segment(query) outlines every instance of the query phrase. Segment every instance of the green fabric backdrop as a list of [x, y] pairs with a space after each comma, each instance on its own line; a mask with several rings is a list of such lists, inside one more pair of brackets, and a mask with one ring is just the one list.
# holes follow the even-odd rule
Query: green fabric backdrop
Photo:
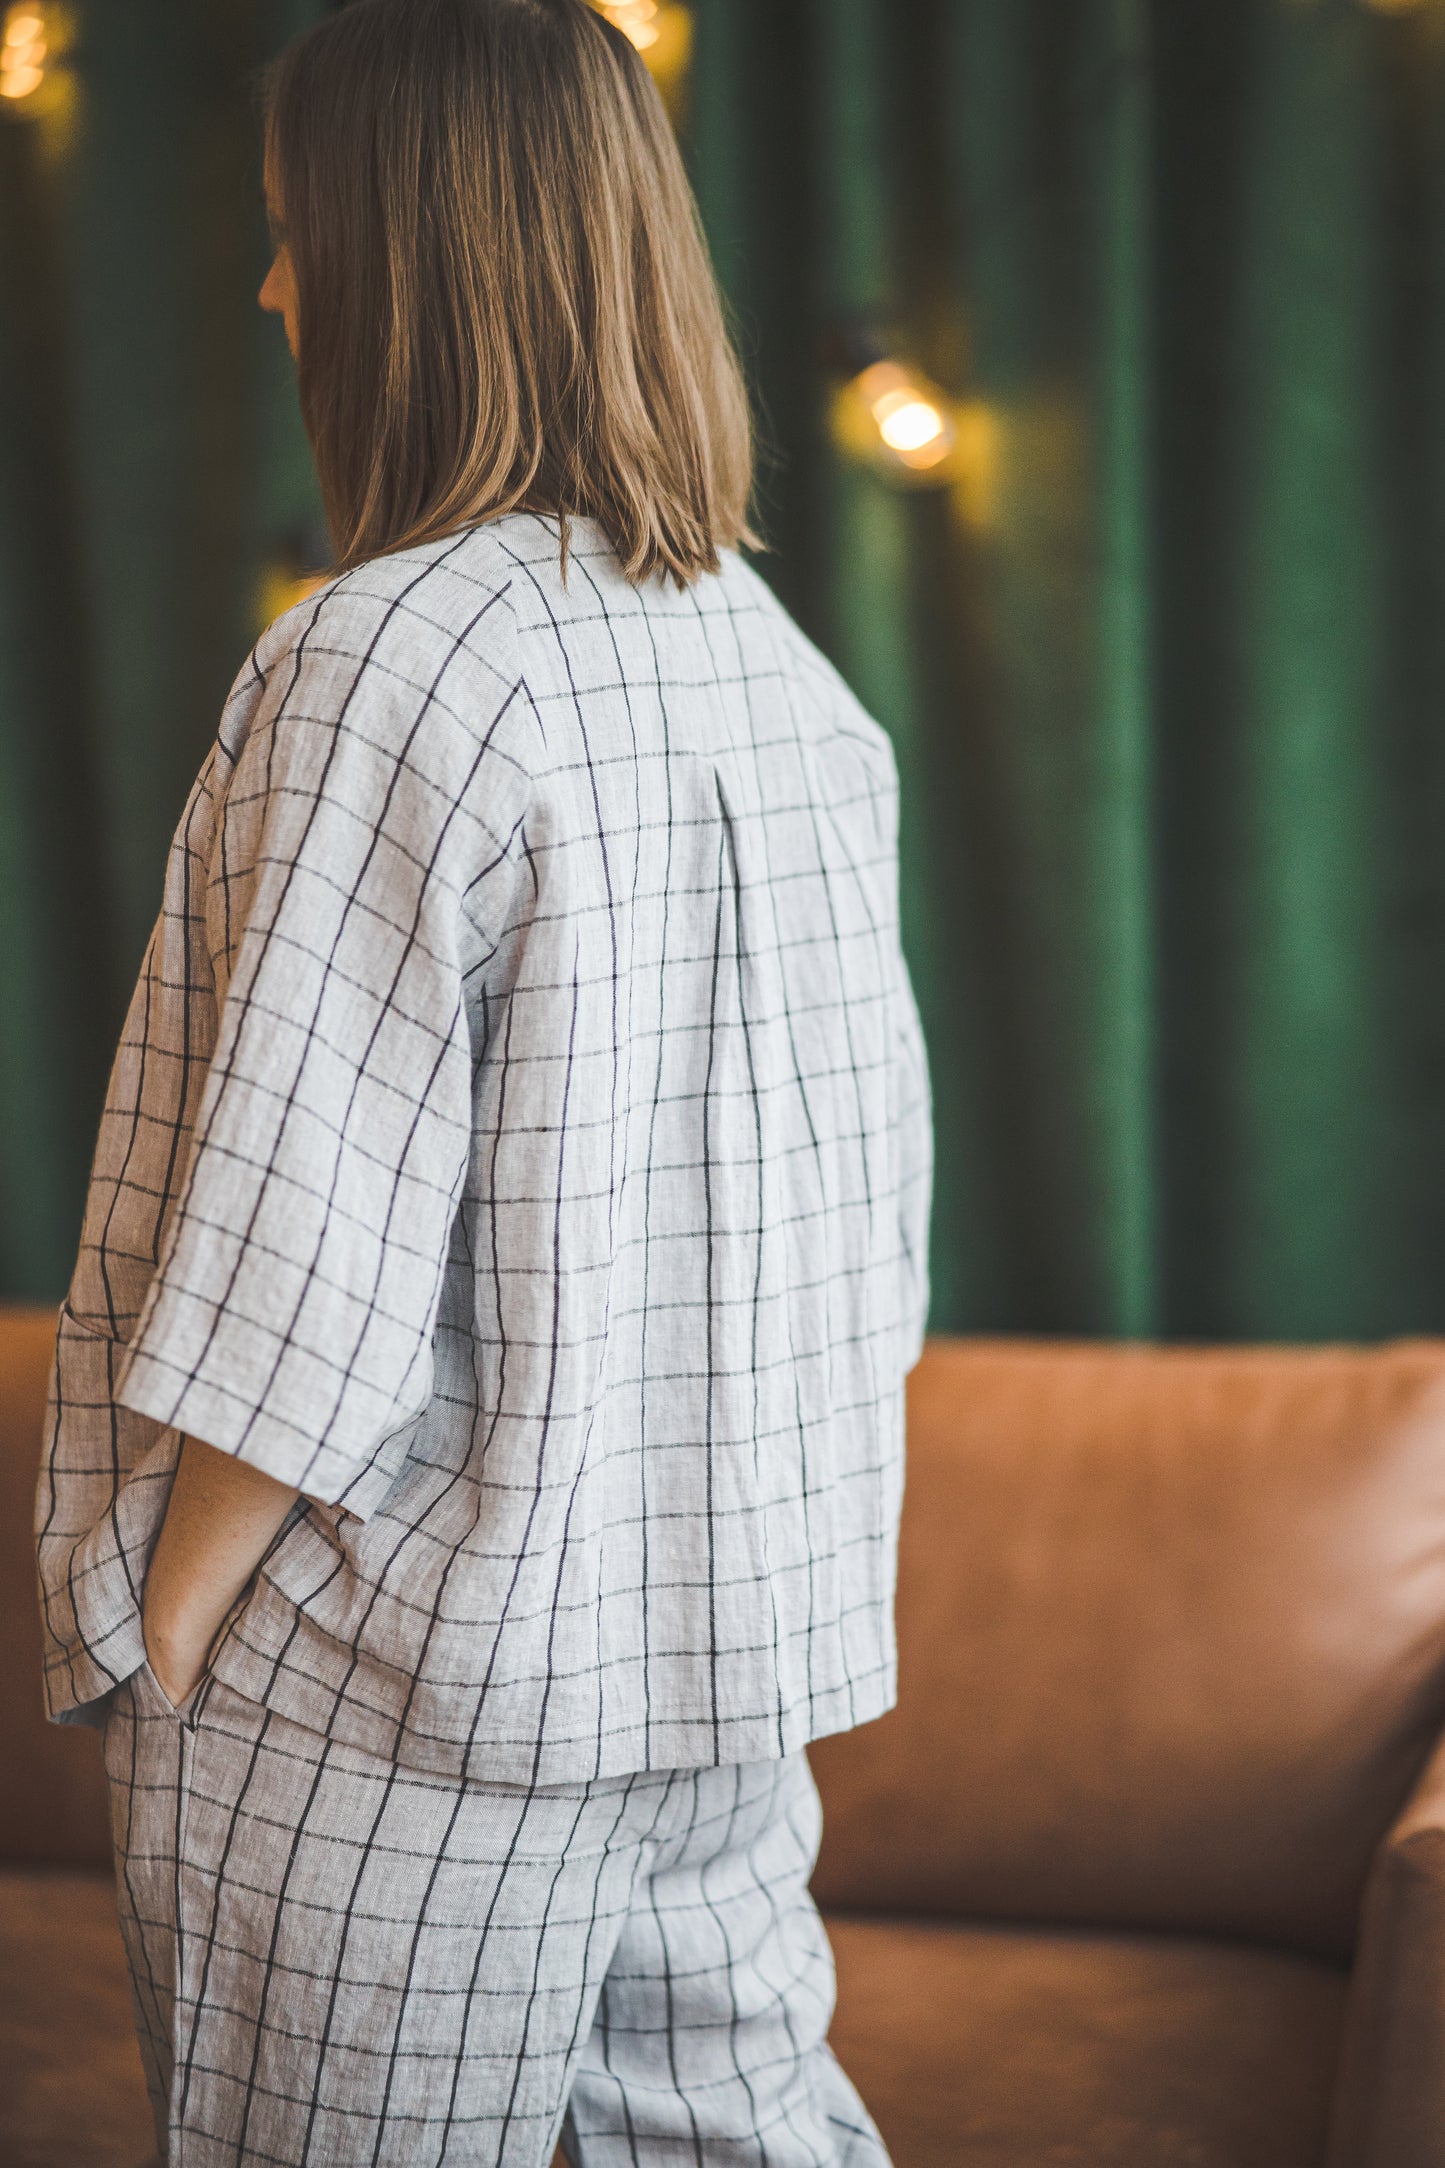
[[[753, 0], [699, 0], [686, 147], [763, 416], [765, 572], [895, 737], [904, 784], [904, 921], [933, 1061], [938, 1147], [933, 1322], [936, 1328], [1291, 1339], [1445, 1330], [1445, 0], [1387, 16], [1351, 0]], [[165, 845], [254, 629], [258, 577], [317, 513], [283, 341], [252, 303], [266, 261], [246, 71], [320, 0], [95, 0], [81, 10], [79, 122], [63, 152], [18, 119], [0, 133], [0, 1290], [54, 1297], [68, 1275], [94, 1123], [123, 1006], [157, 905]], [[860, 317], [993, 419], [997, 448], [989, 517], [967, 517], [953, 492], [898, 493], [828, 447], [824, 358], [830, 329]]]

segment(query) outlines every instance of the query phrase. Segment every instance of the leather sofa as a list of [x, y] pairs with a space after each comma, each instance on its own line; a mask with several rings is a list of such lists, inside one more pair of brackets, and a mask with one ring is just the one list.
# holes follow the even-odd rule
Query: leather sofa
[[[900, 1706], [880, 1722], [813, 1748], [828, 1824], [816, 1881], [839, 1959], [835, 2044], [905, 2168], [1445, 2168], [1445, 1342], [1358, 1349], [1185, 1350], [933, 1339], [909, 1383], [910, 1461], [900, 1582]], [[0, 1672], [0, 2161], [8, 2168], [135, 2168], [151, 2145], [110, 1894], [96, 1737], [41, 1723], [28, 1520], [52, 1317], [0, 1312], [0, 1589], [8, 1660]]]

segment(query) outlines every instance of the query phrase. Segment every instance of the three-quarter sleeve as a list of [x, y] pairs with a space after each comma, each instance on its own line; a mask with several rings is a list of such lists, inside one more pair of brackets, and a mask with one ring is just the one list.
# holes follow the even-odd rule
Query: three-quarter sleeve
[[431, 1395], [431, 1337], [471, 1135], [472, 1055], [465, 984], [486, 942], [485, 911], [506, 906], [502, 895], [521, 776], [498, 748], [497, 720], [513, 695], [505, 667], [480, 668], [468, 643], [417, 637], [341, 593], [296, 624], [221, 790], [208, 871], [204, 923], [215, 997], [215, 1034], [188, 1159], [114, 1393], [121, 1405], [204, 1440], [325, 1502], [339, 1505]]

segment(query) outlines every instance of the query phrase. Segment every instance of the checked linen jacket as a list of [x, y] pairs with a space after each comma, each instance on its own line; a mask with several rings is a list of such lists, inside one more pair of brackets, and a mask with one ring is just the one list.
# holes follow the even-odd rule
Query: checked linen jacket
[[923, 1342], [932, 1157], [927, 1062], [898, 936], [897, 773], [889, 740], [737, 553], [688, 587], [627, 583], [598, 528], [577, 520], [564, 573], [556, 521], [518, 513], [359, 566], [267, 629], [239, 674], [171, 846], [161, 911], [130, 1003], [99, 1130], [79, 1253], [58, 1329], [37, 1520], [51, 1715], [91, 1723], [143, 1659], [139, 1591], [185, 1432], [303, 1491], [211, 1657], [215, 1675], [280, 1716], [416, 1768], [535, 1785], [772, 1757], [885, 1711], [896, 1694], [892, 1610], [903, 1457], [903, 1381]]

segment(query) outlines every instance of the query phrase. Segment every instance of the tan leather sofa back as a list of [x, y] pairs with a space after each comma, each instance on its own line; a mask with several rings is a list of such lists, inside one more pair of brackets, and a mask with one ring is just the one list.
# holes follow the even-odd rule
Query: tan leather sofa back
[[874, 1725], [813, 1748], [827, 1819], [817, 1893], [840, 1906], [1219, 1931], [1333, 1953], [1349, 1948], [1366, 1865], [1445, 1719], [1445, 1343], [1403, 1343], [1381, 1350], [1177, 1350], [933, 1340], [909, 1382], [909, 1473], [901, 1564], [899, 1709]]
[[5, 1659], [0, 1664], [0, 1860], [63, 1864], [110, 1863], [106, 1809], [97, 1738], [93, 1732], [52, 1726], [44, 1718], [40, 1682], [41, 1650], [32, 1534], [37, 1469], [55, 1321], [53, 1310], [0, 1308], [0, 1625]]
[[[900, 1589], [900, 1708], [879, 1723], [812, 1749], [829, 1816], [816, 1890], [825, 1901], [863, 1907], [1220, 1930], [1334, 1952], [1349, 1947], [1364, 1868], [1445, 1718], [1445, 1344], [1417, 1342], [1380, 1350], [1185, 1351], [933, 1340], [909, 1383], [910, 1460]], [[50, 1310], [0, 1310], [0, 1845], [0, 1858], [107, 1861], [103, 1790], [94, 1734], [46, 1725], [41, 1710], [31, 1527], [34, 1479], [54, 1321]]]

